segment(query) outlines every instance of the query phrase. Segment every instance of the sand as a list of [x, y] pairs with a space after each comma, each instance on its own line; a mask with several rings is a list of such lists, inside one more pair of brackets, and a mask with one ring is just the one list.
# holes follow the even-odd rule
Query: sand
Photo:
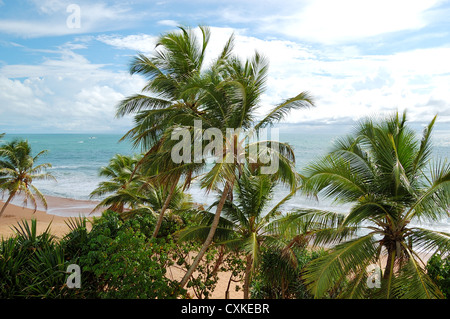
[[[89, 215], [92, 210], [98, 203], [94, 201], [80, 201], [72, 199], [62, 198], [47, 196], [48, 210], [44, 211], [42, 207], [38, 205], [38, 210], [34, 211], [34, 209], [17, 205], [20, 200], [15, 200], [13, 204], [9, 204], [0, 220], [0, 237], [8, 237], [14, 234], [14, 230], [13, 227], [18, 225], [19, 222], [23, 220], [31, 221], [31, 219], [36, 219], [38, 233], [41, 233], [50, 226], [51, 233], [58, 238], [62, 238], [70, 230], [66, 223], [70, 218], [78, 216], [80, 214], [85, 216], [91, 219], [98, 214]], [[2, 206], [4, 202], [0, 202], [0, 206]]]
[[[13, 227], [18, 225], [18, 222], [25, 220], [30, 221], [35, 218], [37, 222], [37, 230], [40, 234], [50, 226], [50, 232], [59, 239], [69, 232], [69, 228], [66, 223], [70, 218], [75, 217], [81, 214], [90, 219], [101, 214], [100, 213], [89, 214], [98, 203], [94, 201], [86, 201], [46, 196], [49, 210], [45, 211], [40, 205], [34, 213], [34, 209], [19, 206], [20, 200], [13, 201], [16, 204], [9, 204], [0, 220], [0, 237], [6, 238], [15, 234]], [[231, 274], [227, 272], [222, 272], [218, 274], [219, 278], [216, 288], [210, 298], [215, 299], [225, 299], [225, 293], [227, 289], [229, 279]], [[170, 267], [167, 272], [169, 279], [179, 280], [183, 277], [184, 272], [176, 267]], [[243, 298], [243, 294], [242, 289], [236, 293], [235, 289], [236, 283], [232, 282], [230, 286], [230, 298], [235, 299], [239, 299]], [[194, 299], [196, 295], [190, 290], [188, 290]], [[0, 208], [4, 204], [0, 200]]]

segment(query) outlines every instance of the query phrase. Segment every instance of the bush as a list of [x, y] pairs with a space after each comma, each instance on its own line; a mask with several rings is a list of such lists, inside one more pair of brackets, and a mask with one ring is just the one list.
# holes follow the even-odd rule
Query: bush
[[0, 247], [0, 298], [65, 298], [74, 296], [75, 292], [67, 288], [64, 284], [66, 275], [65, 270], [69, 264], [64, 258], [64, 254], [61, 248], [50, 233], [48, 229], [38, 236], [37, 231], [37, 225], [36, 220], [32, 220], [31, 225], [25, 221], [21, 222], [15, 227], [16, 235], [7, 239], [2, 239]]
[[[100, 219], [95, 220], [91, 231], [84, 237], [84, 226], [78, 231], [77, 236], [70, 236], [66, 238], [65, 245], [71, 247], [71, 251], [78, 251], [78, 254], [71, 256], [72, 263], [76, 263], [80, 266], [82, 274], [81, 278], [82, 294], [87, 298], [172, 298], [176, 284], [165, 277], [166, 268], [169, 262], [168, 253], [174, 246], [173, 242], [149, 239], [152, 219], [139, 216], [123, 222], [117, 213], [110, 211], [105, 211]], [[78, 249], [74, 249], [74, 238], [77, 238]]]
[[434, 281], [443, 293], [446, 298], [450, 300], [450, 257], [442, 258], [439, 254], [435, 254], [428, 260], [426, 268], [428, 274]]
[[[165, 278], [166, 268], [171, 262], [168, 254], [176, 249], [173, 241], [169, 238], [155, 240], [150, 238], [153, 222], [151, 217], [145, 216], [137, 217], [124, 222], [116, 212], [105, 211], [100, 218], [94, 220], [91, 231], [87, 230], [87, 222], [85, 218], [72, 219], [69, 223], [70, 232], [58, 243], [47, 229], [42, 235], [36, 235], [36, 220], [32, 221], [31, 226], [26, 222], [20, 223], [14, 238], [2, 239], [0, 246], [0, 298], [31, 298], [35, 297], [46, 298], [175, 298], [175, 292], [183, 295], [185, 291], [177, 292], [177, 283]], [[69, 264], [77, 264], [81, 270], [81, 288], [69, 289], [66, 284], [68, 276], [66, 271]]]
[[313, 252], [307, 250], [303, 248], [299, 248], [293, 251], [293, 255], [284, 254], [282, 250], [275, 248], [271, 248], [263, 251], [261, 255], [261, 261], [258, 273], [253, 280], [251, 290], [251, 297], [255, 299], [308, 299], [312, 297], [307, 290], [301, 279], [301, 271], [310, 261], [321, 256], [324, 252], [323, 251]]

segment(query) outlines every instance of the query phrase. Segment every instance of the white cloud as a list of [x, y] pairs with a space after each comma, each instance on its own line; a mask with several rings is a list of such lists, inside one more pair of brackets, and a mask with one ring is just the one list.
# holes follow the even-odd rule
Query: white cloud
[[371, 1], [349, 0], [334, 1], [332, 0], [320, 0], [311, 2], [300, 14], [292, 16], [280, 29], [291, 36], [328, 43], [337, 43], [350, 40], [361, 39], [385, 33], [423, 28], [426, 24], [423, 14], [425, 10], [435, 5], [437, 1], [409, 0], [398, 0], [394, 1], [384, 0]]
[[[438, 120], [450, 122], [450, 116], [446, 115], [450, 110], [450, 66], [447, 62], [450, 55], [450, 48], [445, 47], [414, 50], [386, 55], [362, 55], [352, 47], [325, 52], [291, 41], [272, 39], [264, 40], [246, 35], [244, 30], [239, 30], [236, 34], [236, 43], [235, 50], [241, 57], [250, 57], [256, 49], [266, 55], [270, 62], [269, 75], [266, 93], [262, 102], [264, 111], [276, 104], [303, 91], [309, 91], [316, 99], [316, 108], [308, 110], [295, 111], [287, 118], [287, 122], [332, 121], [355, 119], [372, 114], [408, 109], [412, 120], [421, 121], [429, 121], [437, 112], [442, 113]], [[211, 51], [217, 54], [233, 30], [224, 28], [212, 28]], [[439, 107], [428, 102], [431, 101], [440, 101]], [[426, 115], [423, 108], [424, 105], [429, 105]]]
[[180, 24], [177, 21], [173, 20], [159, 20], [161, 21], [156, 22], [160, 25], [172, 27], [176, 27]]
[[119, 36], [117, 35], [101, 35], [95, 38], [99, 41], [117, 48], [122, 49], [128, 49], [146, 53], [152, 52], [155, 48], [157, 37], [152, 35], [144, 34], [140, 34], [138, 35]]
[[303, 1], [286, 1], [275, 6], [273, 2], [256, 3], [252, 1], [245, 6], [241, 5], [236, 9], [237, 4], [230, 5], [220, 11], [220, 17], [230, 23], [251, 23], [253, 31], [257, 30], [261, 33], [281, 34], [290, 38], [331, 45], [363, 40], [371, 37], [394, 32], [410, 30], [417, 30], [426, 26], [437, 19], [447, 19], [430, 10], [441, 4], [442, 0], [346, 0], [305, 0]]
[[131, 77], [127, 72], [116, 72], [107, 70], [101, 65], [92, 64], [84, 57], [65, 48], [60, 50], [60, 57], [52, 59], [48, 59], [39, 65], [11, 65], [3, 66], [0, 70], [0, 126], [4, 126], [3, 131], [30, 132], [110, 132], [123, 133], [131, 127], [131, 118], [115, 119], [115, 107], [120, 100], [143, 87], [144, 81], [138, 77]]
[[72, 25], [69, 21], [74, 11], [67, 11], [68, 6], [73, 3], [69, 1], [59, 1], [47, 0], [43, 2], [34, 0], [37, 10], [41, 14], [33, 19], [6, 19], [0, 20], [0, 32], [11, 34], [25, 38], [82, 34], [93, 32], [118, 30], [132, 26], [137, 21], [144, 15], [144, 13], [132, 12], [130, 8], [123, 5], [107, 5], [104, 3], [94, 3], [87, 1], [78, 1], [76, 4], [80, 11], [79, 19], [80, 25]]

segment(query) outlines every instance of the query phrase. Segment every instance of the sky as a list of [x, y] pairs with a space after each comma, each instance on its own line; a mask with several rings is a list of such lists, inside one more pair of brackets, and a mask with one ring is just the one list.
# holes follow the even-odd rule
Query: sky
[[257, 51], [269, 58], [270, 64], [267, 88], [261, 100], [261, 114], [278, 103], [307, 90], [315, 99], [315, 108], [293, 111], [284, 122], [312, 125], [351, 124], [363, 117], [407, 110], [410, 121], [420, 123], [428, 122], [437, 114], [440, 127], [450, 126], [450, 1], [432, 0], [290, 0], [286, 1], [246, 0], [213, 1], [209, 0], [169, 1], [13, 0], [0, 0], [0, 132], [13, 133], [124, 133], [133, 126], [132, 117], [115, 118], [116, 103], [128, 96], [141, 92], [146, 80], [139, 75], [130, 75], [128, 71], [130, 61], [137, 53], [152, 54], [158, 36], [165, 32], [176, 30], [179, 25], [189, 26], [208, 25], [212, 32], [208, 55], [212, 60], [233, 32], [236, 38], [235, 53], [243, 58], [249, 58]]

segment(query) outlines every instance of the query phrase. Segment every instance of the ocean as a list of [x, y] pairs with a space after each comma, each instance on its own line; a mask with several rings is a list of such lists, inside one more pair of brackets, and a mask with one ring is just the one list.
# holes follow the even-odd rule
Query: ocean
[[[53, 164], [49, 171], [58, 181], [35, 181], [34, 184], [44, 195], [82, 200], [89, 200], [89, 195], [103, 179], [98, 174], [101, 167], [107, 165], [110, 159], [117, 153], [129, 155], [139, 153], [140, 149], [134, 149], [129, 141], [118, 142], [122, 134], [11, 134], [7, 133], [0, 142], [1, 143], [17, 138], [27, 139], [30, 143], [34, 153], [45, 149], [49, 151], [38, 163], [47, 162]], [[352, 126], [346, 125], [309, 126], [300, 125], [277, 125], [280, 141], [287, 142], [294, 148], [297, 170], [301, 172], [304, 167], [313, 160], [326, 154], [335, 139], [351, 132]], [[337, 211], [345, 213], [349, 206], [337, 205], [326, 199], [313, 200], [297, 194], [283, 207], [286, 211], [297, 208], [318, 208]], [[450, 159], [450, 128], [442, 125], [433, 133], [433, 157], [444, 159]], [[214, 193], [208, 194], [194, 181], [191, 187], [188, 191], [195, 202], [211, 204], [216, 198]], [[430, 226], [434, 229], [450, 232], [450, 217]], [[287, 193], [287, 189], [281, 186], [276, 189], [274, 196], [274, 201], [281, 200]], [[65, 214], [54, 210], [48, 212], [56, 215]], [[21, 206], [21, 201], [17, 200], [13, 203]], [[421, 126], [417, 125], [416, 130], [421, 132]]]

